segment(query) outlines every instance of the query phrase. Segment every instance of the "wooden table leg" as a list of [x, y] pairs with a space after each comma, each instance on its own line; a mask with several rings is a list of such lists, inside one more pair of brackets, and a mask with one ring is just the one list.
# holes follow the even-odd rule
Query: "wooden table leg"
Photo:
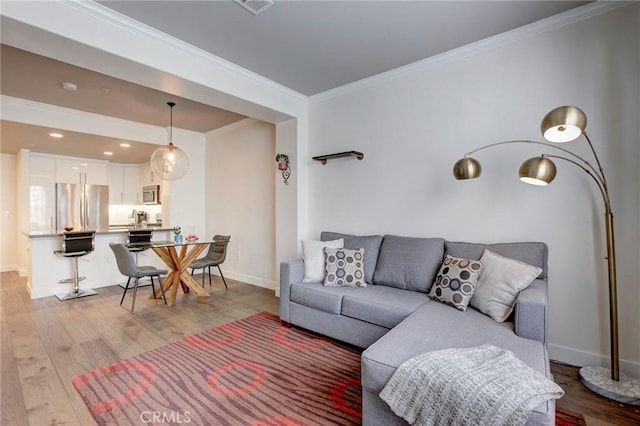
[[[168, 306], [173, 306], [177, 297], [178, 285], [183, 288], [184, 293], [188, 293], [191, 289], [195, 292], [197, 296], [206, 297], [210, 295], [203, 289], [199, 285], [187, 271], [189, 266], [208, 246], [208, 244], [195, 244], [191, 246], [191, 250], [187, 250], [188, 246], [186, 245], [181, 246], [179, 255], [175, 246], [159, 247], [154, 247], [153, 250], [171, 270], [171, 271], [164, 280], [163, 287], [165, 294], [171, 289], [167, 302]], [[159, 288], [150, 298], [156, 298], [161, 297], [161, 292]]]

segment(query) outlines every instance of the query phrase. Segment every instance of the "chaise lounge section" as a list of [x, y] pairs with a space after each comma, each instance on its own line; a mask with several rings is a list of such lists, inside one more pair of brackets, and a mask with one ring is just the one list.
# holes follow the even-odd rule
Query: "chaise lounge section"
[[[368, 287], [339, 287], [325, 286], [320, 282], [305, 282], [305, 264], [302, 258], [281, 263], [280, 296], [280, 316], [283, 321], [365, 349], [362, 356], [363, 425], [406, 425], [378, 395], [395, 371], [403, 362], [420, 354], [444, 349], [473, 347], [488, 344], [510, 351], [527, 365], [552, 380], [546, 346], [547, 330], [547, 247], [544, 243], [528, 242], [485, 244], [446, 241], [440, 238], [417, 238], [394, 236], [357, 236], [323, 231], [321, 241], [342, 240], [346, 249], [364, 248], [364, 273]], [[513, 312], [505, 322], [499, 322], [470, 306], [464, 312], [432, 299], [427, 295], [446, 255], [478, 261], [486, 249], [505, 257], [538, 267], [541, 271], [531, 284], [519, 293]], [[528, 417], [527, 425], [554, 425], [555, 406], [554, 399], [537, 406]]]

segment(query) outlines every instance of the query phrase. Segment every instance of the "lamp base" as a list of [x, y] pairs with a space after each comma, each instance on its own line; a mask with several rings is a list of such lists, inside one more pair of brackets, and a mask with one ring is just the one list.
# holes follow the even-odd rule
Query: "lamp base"
[[619, 381], [615, 381], [611, 379], [611, 369], [604, 367], [584, 367], [579, 370], [580, 377], [583, 384], [592, 391], [607, 398], [620, 402], [636, 406], [640, 406], [640, 379], [634, 378], [623, 373], [619, 374]]

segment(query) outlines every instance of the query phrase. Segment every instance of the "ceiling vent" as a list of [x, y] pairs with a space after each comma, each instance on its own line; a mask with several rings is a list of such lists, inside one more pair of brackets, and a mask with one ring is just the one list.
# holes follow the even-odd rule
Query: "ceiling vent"
[[268, 8], [273, 5], [273, 0], [233, 0], [237, 3], [255, 15], [257, 15], [261, 13]]

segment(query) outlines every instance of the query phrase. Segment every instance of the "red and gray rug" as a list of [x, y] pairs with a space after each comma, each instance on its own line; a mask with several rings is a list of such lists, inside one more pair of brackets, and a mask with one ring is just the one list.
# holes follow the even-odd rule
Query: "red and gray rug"
[[274, 314], [258, 314], [181, 340], [118, 363], [101, 368], [73, 379], [73, 384], [81, 395], [99, 425], [166, 424], [284, 426], [319, 425], [360, 425], [361, 392], [360, 387], [360, 352], [299, 329], [284, 327]]
[[[99, 425], [161, 425], [172, 424], [256, 426], [361, 425], [360, 353], [356, 350], [297, 328], [284, 327], [276, 315], [258, 314], [181, 340], [118, 363], [101, 368], [73, 379], [73, 383]], [[584, 425], [584, 418], [578, 413], [566, 412], [559, 408], [556, 418], [559, 425]]]

